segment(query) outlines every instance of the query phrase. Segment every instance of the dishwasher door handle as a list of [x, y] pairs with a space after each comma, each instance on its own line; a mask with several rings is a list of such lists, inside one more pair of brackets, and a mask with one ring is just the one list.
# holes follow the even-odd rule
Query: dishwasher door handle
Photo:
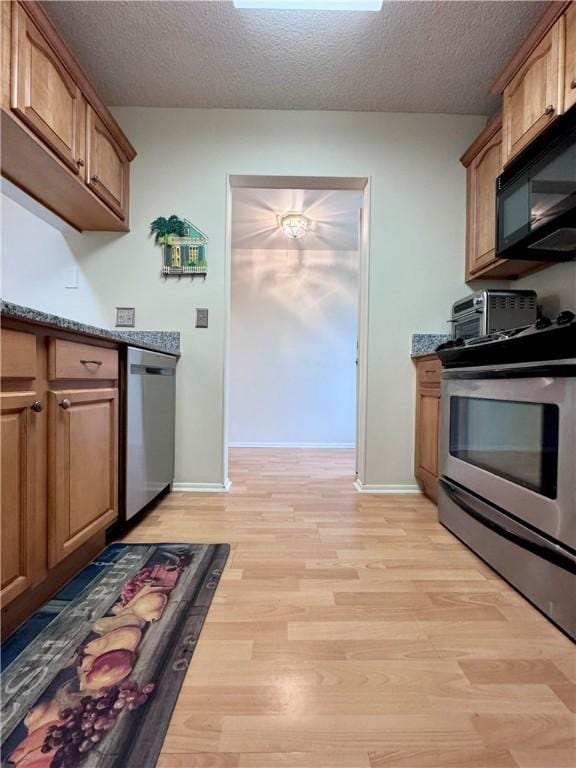
[[130, 374], [139, 375], [173, 376], [175, 375], [175, 367], [169, 367], [151, 366], [135, 364], [130, 364]]

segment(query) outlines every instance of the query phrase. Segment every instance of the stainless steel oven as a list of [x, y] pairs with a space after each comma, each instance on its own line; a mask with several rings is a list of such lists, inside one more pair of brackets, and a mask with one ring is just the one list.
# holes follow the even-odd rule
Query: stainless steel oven
[[[443, 372], [441, 400], [441, 477], [439, 483], [439, 520], [522, 593], [571, 637], [576, 640], [576, 358], [557, 358], [545, 361], [458, 366], [455, 362]], [[505, 356], [505, 348], [520, 350], [522, 338], [493, 344], [491, 353], [486, 348], [461, 352], [462, 357], [485, 354]], [[533, 343], [534, 336], [527, 335], [523, 341]], [[447, 353], [457, 357], [458, 350]]]
[[509, 367], [495, 366], [449, 370], [444, 373], [442, 388], [441, 464], [443, 474], [549, 536], [576, 549], [576, 377], [557, 375], [567, 366], [562, 360], [536, 364], [524, 363]]

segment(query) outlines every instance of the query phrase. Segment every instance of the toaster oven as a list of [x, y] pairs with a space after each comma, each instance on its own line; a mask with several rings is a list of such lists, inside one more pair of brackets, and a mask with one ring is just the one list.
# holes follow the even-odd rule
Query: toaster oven
[[508, 290], [486, 289], [473, 294], [454, 303], [452, 310], [452, 338], [466, 340], [489, 335], [500, 331], [523, 327], [531, 325], [537, 320], [537, 295], [535, 291], [527, 290]]

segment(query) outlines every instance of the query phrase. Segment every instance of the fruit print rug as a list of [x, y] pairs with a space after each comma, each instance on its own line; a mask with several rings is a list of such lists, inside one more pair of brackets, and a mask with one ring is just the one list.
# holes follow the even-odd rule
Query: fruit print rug
[[152, 768], [156, 763], [175, 703], [229, 552], [229, 545], [173, 544], [112, 544], [2, 644], [1, 705], [1, 768]]

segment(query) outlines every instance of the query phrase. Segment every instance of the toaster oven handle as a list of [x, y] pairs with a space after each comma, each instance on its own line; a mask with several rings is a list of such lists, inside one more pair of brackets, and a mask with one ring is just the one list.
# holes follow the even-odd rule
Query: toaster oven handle
[[438, 481], [446, 494], [461, 510], [485, 527], [524, 549], [571, 573], [576, 574], [576, 557], [562, 547], [546, 540], [543, 536], [535, 533], [509, 518], [505, 524], [500, 523], [500, 519], [505, 513], [495, 507], [494, 509], [498, 516], [498, 521], [488, 514], [491, 507], [484, 501], [477, 500], [474, 496], [442, 478]]

